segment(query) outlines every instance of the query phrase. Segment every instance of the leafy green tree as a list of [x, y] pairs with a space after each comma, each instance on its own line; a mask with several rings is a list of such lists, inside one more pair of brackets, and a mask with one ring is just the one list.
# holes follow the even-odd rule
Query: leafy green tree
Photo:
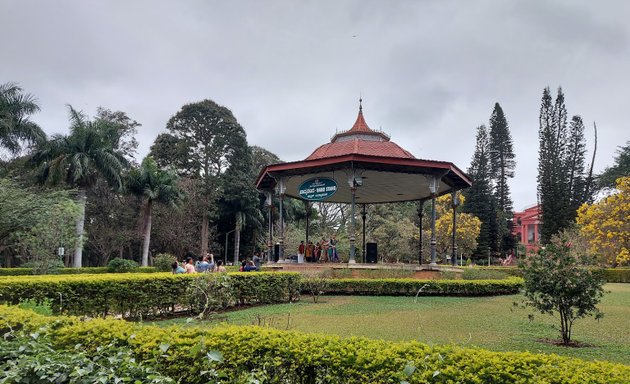
[[91, 121], [83, 114], [69, 106], [70, 126], [70, 135], [54, 135], [51, 140], [41, 145], [33, 156], [33, 161], [40, 167], [40, 179], [44, 182], [55, 185], [62, 183], [77, 189], [77, 202], [80, 208], [80, 214], [76, 223], [76, 232], [78, 240], [75, 247], [73, 267], [82, 267], [83, 237], [87, 199], [87, 190], [95, 184], [99, 177], [104, 177], [113, 187], [118, 189], [122, 188], [122, 174], [128, 163], [118, 147], [120, 142], [121, 130], [119, 125], [103, 119], [96, 119]]
[[142, 266], [148, 266], [148, 257], [151, 233], [152, 215], [152, 208], [154, 203], [157, 202], [175, 207], [183, 198], [182, 194], [177, 185], [177, 177], [173, 171], [159, 169], [152, 157], [148, 156], [142, 162], [139, 168], [133, 168], [129, 173], [127, 184], [127, 189], [133, 194], [143, 200], [143, 243], [141, 263]]
[[5, 255], [5, 266], [11, 267], [14, 254], [21, 255], [23, 262], [32, 262], [39, 272], [46, 272], [49, 266], [58, 260], [57, 247], [73, 244], [76, 238], [74, 232], [73, 224], [79, 213], [78, 207], [72, 200], [67, 191], [47, 191], [43, 193], [30, 189], [22, 187], [7, 179], [0, 179], [0, 254]]
[[[86, 207], [86, 216], [90, 218], [85, 223], [87, 236], [84, 253], [90, 257], [85, 260], [89, 265], [106, 266], [111, 258], [114, 257], [134, 259], [134, 252], [138, 247], [138, 232], [142, 230], [138, 228], [138, 213], [141, 207], [137, 199], [133, 196], [112, 190], [105, 180], [99, 179], [95, 185], [88, 191], [88, 199], [89, 203]], [[66, 265], [70, 265], [70, 256], [68, 252]], [[137, 260], [141, 260], [139, 254]]]
[[240, 254], [241, 233], [245, 225], [248, 224], [250, 228], [260, 229], [263, 225], [264, 217], [260, 208], [260, 203], [259, 194], [255, 187], [255, 179], [257, 175], [253, 166], [253, 159], [251, 148], [246, 146], [240, 149], [239, 162], [232, 164], [222, 177], [224, 194], [219, 203], [222, 208], [222, 212], [228, 216], [234, 224], [234, 263], [237, 264]]
[[478, 245], [476, 250], [473, 254], [474, 257], [479, 258], [487, 257], [498, 250], [496, 203], [492, 190], [488, 134], [485, 125], [477, 127], [476, 145], [471, 164], [468, 170], [468, 175], [473, 179], [473, 186], [464, 192], [465, 201], [462, 207], [462, 212], [472, 214], [481, 220], [481, 226], [479, 236], [477, 240]]
[[630, 141], [626, 141], [625, 146], [618, 146], [617, 155], [614, 160], [614, 164], [606, 168], [601, 174], [597, 176], [597, 184], [600, 189], [610, 189], [615, 188], [616, 180], [622, 177], [630, 176]]
[[152, 148], [151, 154], [160, 165], [169, 165], [175, 167], [177, 171], [198, 181], [202, 189], [207, 205], [202, 210], [201, 242], [200, 246], [202, 255], [208, 250], [209, 232], [209, 219], [215, 209], [215, 202], [222, 195], [220, 178], [232, 164], [239, 161], [247, 145], [245, 132], [229, 109], [219, 105], [211, 100], [207, 99], [199, 102], [184, 105], [167, 123], [168, 136], [159, 136]]
[[560, 319], [560, 329], [563, 345], [571, 344], [572, 328], [575, 320], [591, 315], [599, 318], [603, 315], [596, 307], [604, 293], [602, 286], [604, 282], [602, 274], [591, 267], [595, 264], [594, 258], [575, 251], [572, 243], [567, 240], [567, 236], [563, 233], [558, 236], [554, 236], [550, 244], [536, 254], [528, 256], [520, 265], [525, 281], [525, 303], [544, 314], [558, 314]]
[[30, 120], [30, 116], [40, 110], [36, 100], [31, 94], [24, 93], [21, 87], [14, 83], [0, 84], [0, 148], [4, 148], [14, 155], [20, 152], [24, 143], [32, 144], [46, 139], [46, 135], [38, 125]]

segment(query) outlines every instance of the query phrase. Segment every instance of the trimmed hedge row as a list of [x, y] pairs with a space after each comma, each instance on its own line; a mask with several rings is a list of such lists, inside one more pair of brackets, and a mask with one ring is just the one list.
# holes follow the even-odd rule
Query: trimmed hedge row
[[179, 327], [161, 328], [153, 326], [145, 326], [112, 319], [97, 319], [82, 321], [76, 317], [46, 317], [13, 307], [0, 306], [0, 332], [22, 328], [28, 332], [38, 331], [43, 325], [54, 324], [47, 329], [57, 350], [72, 350], [78, 345], [91, 354], [101, 346], [112, 343], [119, 346], [129, 348], [138, 360], [155, 366], [158, 371], [180, 382], [193, 383], [206, 383], [203, 372], [209, 370], [208, 352], [220, 350], [224, 359], [217, 367], [233, 375], [240, 370], [257, 371], [266, 376], [269, 383], [399, 383], [403, 380], [412, 383], [586, 383], [630, 383], [630, 366], [605, 362], [591, 361], [525, 352], [498, 352], [449, 346], [429, 346], [415, 341], [398, 343], [362, 338], [343, 338], [325, 335], [313, 335], [254, 327], [223, 326], [211, 329], [189, 327], [184, 331]]
[[407, 279], [327, 279], [321, 289], [322, 293], [340, 295], [403, 296], [432, 296], [436, 295], [455, 296], [481, 296], [511, 294], [517, 294], [523, 286], [523, 279], [515, 277], [511, 277], [501, 280], [429, 280]]
[[[80, 268], [62, 268], [55, 271], [55, 275], [84, 274], [101, 274], [110, 273], [107, 267], [84, 267]], [[33, 268], [0, 268], [0, 276], [14, 276], [33, 275]], [[154, 267], [138, 267], [131, 273], [155, 273], [160, 272]]]
[[610, 283], [630, 283], [630, 268], [621, 268], [609, 269], [611, 268], [603, 270], [606, 281]]
[[[602, 268], [601, 270], [607, 283], [630, 283], [630, 268], [622, 268], [618, 267], [616, 268]], [[480, 267], [476, 266], [471, 268], [462, 268], [466, 274], [466, 271], [478, 271], [480, 272], [485, 271], [500, 272], [510, 276], [522, 277], [522, 273], [520, 269], [516, 267]]]
[[[71, 275], [61, 276], [55, 275], [6, 277], [0, 278], [0, 303], [16, 304], [24, 299], [32, 299], [38, 302], [49, 300], [54, 313], [94, 316], [121, 315], [134, 318], [165, 314], [188, 306], [190, 302], [186, 292], [193, 279], [205, 276], [200, 274], [190, 275], [174, 275], [170, 273], [155, 273], [147, 274], [131, 273], [125, 274]], [[285, 302], [295, 299], [295, 293], [299, 291], [299, 273], [229, 273], [231, 286], [236, 301], [241, 304], [251, 304]]]

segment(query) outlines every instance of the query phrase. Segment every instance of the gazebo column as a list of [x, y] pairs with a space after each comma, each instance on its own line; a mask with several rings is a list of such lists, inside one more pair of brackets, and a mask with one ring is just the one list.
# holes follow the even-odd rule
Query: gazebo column
[[280, 224], [279, 228], [280, 232], [279, 237], [279, 262], [285, 262], [284, 247], [285, 234], [284, 221], [283, 202], [285, 195], [286, 187], [284, 182], [284, 178], [280, 178], [277, 187], [277, 192], [279, 196], [279, 224]]
[[362, 214], [361, 212], [362, 220], [362, 262], [365, 263], [366, 261], [366, 235], [365, 237], [366, 231], [366, 204], [362, 204]]
[[355, 245], [356, 241], [355, 232], [356, 234], [355, 225], [355, 206], [356, 190], [356, 186], [350, 187], [351, 193], [351, 217], [350, 240], [350, 251], [349, 264], [353, 264], [356, 263], [355, 256]]
[[423, 265], [423, 228], [422, 228], [424, 213], [424, 200], [420, 200], [419, 203], [418, 213], [419, 219], [419, 250], [418, 259], [419, 265]]
[[430, 266], [437, 266], [436, 259], [436, 247], [437, 243], [436, 238], [436, 227], [435, 229], [436, 221], [436, 200], [438, 188], [439, 178], [433, 175], [429, 180], [429, 187], [431, 194], [431, 238], [430, 242], [431, 252], [431, 259]]
[[457, 244], [456, 240], [457, 220], [457, 214], [456, 210], [459, 204], [459, 200], [458, 198], [457, 191], [454, 191], [451, 193], [452, 197], [452, 202], [453, 220], [452, 243], [452, 266], [456, 265], [457, 261]]
[[266, 194], [266, 205], [268, 209], [268, 228], [267, 257], [268, 255], [267, 261], [270, 263], [275, 262], [273, 254], [273, 192], [269, 190]]

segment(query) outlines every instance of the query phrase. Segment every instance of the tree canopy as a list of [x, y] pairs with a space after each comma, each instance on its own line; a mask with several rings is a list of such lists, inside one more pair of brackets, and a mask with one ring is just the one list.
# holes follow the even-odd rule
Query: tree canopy
[[34, 144], [42, 141], [46, 139], [46, 135], [43, 131], [37, 124], [30, 120], [30, 116], [39, 111], [39, 106], [34, 96], [24, 92], [20, 86], [14, 83], [0, 84], [0, 149], [4, 148], [14, 155], [21, 151], [24, 143], [29, 144]]

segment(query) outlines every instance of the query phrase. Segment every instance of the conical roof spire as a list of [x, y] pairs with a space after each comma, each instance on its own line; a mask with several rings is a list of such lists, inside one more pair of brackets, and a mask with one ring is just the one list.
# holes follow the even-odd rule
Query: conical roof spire
[[357, 119], [353, 126], [350, 130], [350, 132], [372, 132], [372, 131], [367, 124], [363, 116], [362, 109], [362, 98], [359, 99], [360, 104], [359, 107], [359, 111]]

